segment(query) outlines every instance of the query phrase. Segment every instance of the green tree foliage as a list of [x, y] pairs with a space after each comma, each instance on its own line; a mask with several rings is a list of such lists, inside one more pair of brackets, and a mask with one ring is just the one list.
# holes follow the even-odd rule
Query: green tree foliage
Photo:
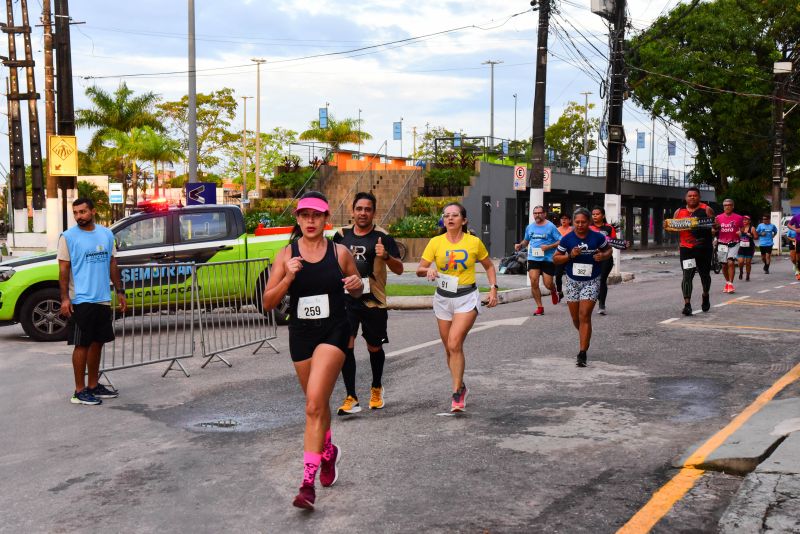
[[110, 206], [107, 193], [103, 190], [99, 189], [97, 185], [87, 181], [78, 181], [77, 186], [79, 198], [90, 198], [94, 203], [97, 214], [97, 222], [105, 224], [109, 221], [110, 210]]
[[80, 127], [96, 128], [90, 144], [90, 152], [99, 149], [103, 142], [103, 138], [112, 130], [125, 132], [138, 127], [148, 126], [159, 131], [164, 131], [161, 122], [154, 112], [154, 105], [158, 102], [159, 96], [151, 92], [136, 96], [132, 90], [123, 82], [112, 95], [97, 86], [87, 88], [85, 93], [92, 104], [92, 108], [76, 110], [76, 125]]
[[127, 180], [122, 180], [124, 197], [127, 202], [129, 188], [133, 193], [133, 204], [136, 205], [138, 201], [139, 177], [139, 170], [138, 161], [146, 159], [147, 140], [148, 134], [144, 128], [133, 128], [126, 132], [115, 130], [110, 130], [102, 137], [104, 144], [116, 160], [123, 162], [123, 170], [131, 169], [131, 177], [129, 187]]
[[310, 121], [310, 128], [300, 134], [299, 139], [304, 140], [313, 140], [329, 144], [332, 150], [337, 150], [344, 144], [362, 144], [366, 141], [372, 139], [372, 136], [367, 132], [363, 130], [363, 120], [348, 118], [337, 120], [331, 114], [328, 118], [328, 125], [325, 129], [320, 127], [319, 119]]
[[[634, 100], [645, 109], [681, 125], [687, 137], [696, 144], [698, 152], [694, 180], [714, 186], [719, 198], [736, 196], [737, 208], [756, 210], [758, 205], [748, 206], [756, 191], [755, 204], [765, 204], [759, 199], [769, 191], [771, 175], [773, 64], [800, 41], [800, 4], [795, 0], [716, 0], [680, 5], [630, 42], [627, 61], [630, 86]], [[786, 131], [787, 139], [786, 164], [790, 170], [800, 164], [800, 112], [787, 115]], [[753, 187], [743, 182], [753, 182]]]
[[[574, 168], [579, 165], [580, 155], [584, 154], [584, 133], [588, 128], [588, 153], [596, 149], [596, 141], [592, 137], [592, 133], [597, 131], [599, 127], [599, 118], [585, 120], [586, 107], [575, 102], [569, 102], [560, 117], [546, 129], [545, 136], [546, 147], [554, 149], [556, 159], [563, 163], [567, 168]], [[589, 110], [594, 109], [594, 104], [589, 104]]]
[[152, 162], [153, 187], [157, 195], [159, 186], [158, 179], [158, 164], [161, 163], [162, 167], [167, 164], [171, 165], [183, 159], [183, 153], [180, 146], [180, 142], [160, 133], [149, 127], [144, 127], [142, 134], [142, 143], [140, 155], [143, 159]]
[[[198, 92], [196, 109], [197, 123], [197, 150], [198, 172], [216, 167], [221, 161], [221, 151], [230, 143], [235, 141], [235, 134], [230, 131], [231, 124], [236, 114], [237, 102], [233, 94], [233, 89], [225, 88], [207, 94]], [[179, 101], [164, 102], [157, 106], [159, 114], [169, 126], [171, 131], [181, 139], [181, 147], [184, 151], [188, 150], [188, 95], [184, 95]]]
[[[267, 185], [265, 178], [269, 177], [275, 172], [275, 168], [283, 164], [288, 154], [290, 144], [295, 142], [297, 138], [297, 132], [276, 126], [271, 132], [261, 132], [261, 167], [262, 187]], [[225, 174], [231, 178], [234, 183], [241, 184], [242, 180], [242, 134], [241, 130], [233, 134], [231, 142], [227, 143], [223, 150], [225, 161]], [[247, 160], [247, 171], [248, 191], [252, 191], [255, 186], [255, 132], [248, 130], [246, 138]]]

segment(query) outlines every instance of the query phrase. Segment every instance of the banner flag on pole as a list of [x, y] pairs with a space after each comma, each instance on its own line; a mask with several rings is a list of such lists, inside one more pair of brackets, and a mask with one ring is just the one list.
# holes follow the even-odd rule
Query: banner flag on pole
[[323, 107], [319, 109], [319, 124], [320, 128], [324, 128], [323, 129], [328, 127], [328, 112], [327, 108]]
[[601, 122], [599, 132], [599, 137], [601, 141], [603, 141], [607, 139], [608, 135], [608, 126], [606, 122]]
[[637, 176], [639, 177], [643, 177], [644, 175], [644, 165], [640, 165], [637, 165]]
[[402, 140], [402, 122], [393, 122], [393, 140]]
[[644, 149], [645, 147], [645, 132], [638, 132], [637, 135], [637, 149]]
[[581, 169], [585, 169], [587, 165], [587, 156], [585, 155], [580, 155], [580, 167]]
[[460, 148], [461, 146], [461, 134], [459, 133], [455, 133], [454, 136], [454, 140], [453, 144], [454, 148]]
[[668, 140], [668, 156], [672, 156], [676, 155], [676, 141], [672, 141]]

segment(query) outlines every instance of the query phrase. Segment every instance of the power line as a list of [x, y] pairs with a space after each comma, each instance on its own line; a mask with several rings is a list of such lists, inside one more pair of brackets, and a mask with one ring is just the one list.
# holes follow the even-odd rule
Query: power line
[[[293, 58], [277, 60], [269, 60], [271, 65], [282, 63], [301, 61], [311, 59], [346, 55], [369, 50], [388, 47], [392, 45], [402, 45], [420, 40], [470, 29], [477, 29], [485, 31], [490, 31], [504, 25], [514, 18], [532, 11], [528, 9], [508, 16], [502, 23], [488, 28], [473, 24], [435, 32], [423, 35], [390, 41], [378, 44], [365, 46], [343, 51], [322, 53]], [[160, 75], [189, 74], [189, 70], [149, 73], [140, 73], [97, 76], [81, 76], [85, 79], [97, 79], [143, 77]], [[195, 69], [195, 72], [223, 70], [245, 67], [252, 67], [252, 63], [240, 65], [203, 69]]]

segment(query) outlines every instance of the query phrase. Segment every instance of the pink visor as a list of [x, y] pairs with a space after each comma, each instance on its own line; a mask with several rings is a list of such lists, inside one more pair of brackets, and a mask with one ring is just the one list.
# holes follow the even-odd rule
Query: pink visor
[[312, 197], [308, 197], [299, 200], [297, 207], [294, 211], [295, 215], [299, 211], [303, 209], [311, 209], [322, 213], [329, 212], [329, 207], [328, 203], [324, 200], [317, 198]]

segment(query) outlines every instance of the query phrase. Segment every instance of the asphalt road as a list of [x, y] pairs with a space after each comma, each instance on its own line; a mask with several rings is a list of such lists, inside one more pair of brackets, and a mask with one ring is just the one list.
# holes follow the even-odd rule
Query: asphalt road
[[[161, 379], [164, 364], [115, 372], [110, 376], [123, 395], [96, 408], [70, 405], [71, 373], [69, 350], [62, 344], [40, 344], [25, 339], [18, 327], [0, 328], [0, 480], [0, 532], [74, 532], [85, 529], [118, 532], [412, 532], [615, 532], [675, 473], [671, 462], [718, 430], [799, 360], [800, 287], [789, 274], [788, 260], [778, 260], [767, 277], [756, 267], [751, 283], [738, 282], [736, 295], [722, 295], [722, 276], [714, 276], [712, 304], [731, 303], [688, 318], [682, 317], [678, 258], [628, 260], [622, 270], [635, 272], [637, 280], [610, 288], [607, 317], [594, 316], [595, 332], [586, 370], [574, 367], [577, 339], [564, 305], [547, 305], [544, 317], [531, 317], [531, 299], [483, 311], [477, 322], [486, 324], [468, 337], [466, 381], [471, 390], [466, 414], [449, 416], [449, 378], [440, 344], [404, 350], [439, 338], [431, 311], [392, 311], [385, 379], [387, 408], [333, 421], [334, 440], [344, 450], [339, 481], [330, 489], [317, 488], [317, 509], [309, 515], [290, 506], [301, 478], [303, 399], [289, 360], [285, 326], [279, 330], [279, 354], [241, 350], [231, 353], [232, 369], [216, 363], [199, 370], [200, 360], [187, 360], [191, 378], [175, 372]], [[655, 532], [716, 532], [718, 520], [743, 480], [739, 476], [711, 472], [655, 527]], [[366, 349], [360, 339], [357, 346], [359, 392], [366, 402], [370, 376]], [[777, 398], [800, 397], [800, 385], [785, 389]], [[345, 394], [340, 383], [331, 402], [334, 410]], [[221, 420], [237, 423], [229, 428], [207, 425]], [[699, 309], [699, 279], [694, 304]]]

